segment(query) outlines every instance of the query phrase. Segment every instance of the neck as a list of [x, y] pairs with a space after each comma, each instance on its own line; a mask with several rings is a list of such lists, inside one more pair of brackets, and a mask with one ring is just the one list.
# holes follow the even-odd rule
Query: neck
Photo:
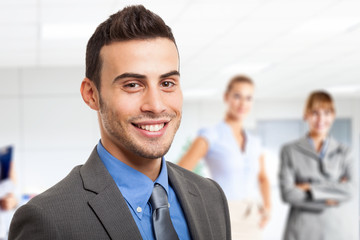
[[124, 163], [134, 169], [142, 173], [148, 177], [153, 181], [155, 181], [159, 175], [160, 174], [161, 166], [161, 158], [151, 159], [141, 157], [125, 149], [123, 149], [119, 146], [114, 145], [112, 142], [107, 141], [107, 139], [101, 139], [101, 142], [104, 148], [113, 156], [120, 161]]
[[322, 145], [325, 140], [327, 136], [327, 134], [321, 134], [313, 132], [310, 132], [309, 135], [309, 137], [313, 140], [316, 151], [319, 152], [321, 149]]
[[232, 117], [230, 116], [232, 115], [227, 114], [225, 118], [225, 122], [230, 125], [232, 129], [236, 132], [241, 132], [243, 127], [243, 124], [242, 120], [236, 119]]
[[243, 130], [243, 125], [241, 120], [232, 118], [229, 116], [228, 115], [225, 119], [225, 122], [229, 125], [232, 130], [235, 139], [240, 147], [242, 151], [245, 151], [245, 140]]

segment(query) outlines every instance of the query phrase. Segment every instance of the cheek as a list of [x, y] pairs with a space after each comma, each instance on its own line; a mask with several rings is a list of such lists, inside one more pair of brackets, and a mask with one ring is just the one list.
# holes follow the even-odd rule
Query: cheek
[[250, 110], [252, 107], [252, 102], [250, 101], [246, 101], [245, 103], [246, 109]]
[[239, 107], [239, 103], [236, 101], [232, 101], [229, 106], [231, 107], [229, 108], [233, 111], [237, 111], [238, 107]]
[[229, 103], [230, 103], [230, 106], [234, 107], [238, 107], [240, 104], [241, 103], [240, 100], [236, 99], [231, 99]]
[[332, 124], [334, 120], [334, 118], [330, 117], [326, 118], [325, 120], [328, 125], [332, 125]]
[[164, 106], [166, 106], [166, 108], [176, 113], [181, 115], [183, 102], [182, 92], [178, 90], [174, 91], [176, 92], [166, 93], [161, 93], [161, 101]]
[[115, 114], [117, 118], [125, 119], [130, 116], [133, 115], [135, 109], [137, 108], [133, 107], [137, 105], [136, 101], [133, 101], [118, 99], [113, 101], [112, 100], [112, 104], [108, 105], [109, 109], [109, 111], [111, 111]]
[[167, 102], [171, 105], [170, 106], [173, 110], [174, 111], [179, 115], [181, 115], [182, 111], [182, 107], [183, 103], [182, 96], [183, 95], [179, 94], [173, 98], [169, 101]]
[[309, 118], [308, 116], [306, 120], [309, 126], [314, 126], [312, 125], [316, 124], [316, 118], [311, 116]]

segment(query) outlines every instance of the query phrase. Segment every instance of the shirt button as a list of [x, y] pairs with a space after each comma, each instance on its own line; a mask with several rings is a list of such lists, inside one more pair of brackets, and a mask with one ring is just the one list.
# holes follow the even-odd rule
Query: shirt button
[[138, 213], [142, 212], [142, 208], [141, 207], [137, 207], [137, 211]]

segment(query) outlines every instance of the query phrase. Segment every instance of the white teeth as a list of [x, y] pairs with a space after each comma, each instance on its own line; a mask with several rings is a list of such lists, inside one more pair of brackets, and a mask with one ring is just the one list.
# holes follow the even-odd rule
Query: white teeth
[[161, 130], [164, 126], [166, 124], [162, 123], [164, 124], [147, 125], [136, 125], [140, 128], [151, 132], [155, 132]]

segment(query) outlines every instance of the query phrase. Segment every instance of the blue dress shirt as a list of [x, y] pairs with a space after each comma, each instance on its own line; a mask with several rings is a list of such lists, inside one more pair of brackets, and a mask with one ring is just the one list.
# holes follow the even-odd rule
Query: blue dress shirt
[[[323, 143], [319, 152], [317, 152], [320, 159], [322, 160], [325, 156], [327, 150], [328, 144], [328, 138], [326, 138]], [[307, 138], [310, 144], [315, 150], [316, 151], [315, 147], [315, 143], [314, 142], [310, 136], [307, 136]]]
[[160, 173], [158, 177], [154, 182], [144, 174], [134, 169], [117, 159], [108, 152], [99, 141], [97, 147], [97, 151], [102, 161], [117, 185], [120, 191], [125, 199], [127, 204], [141, 234], [143, 239], [148, 240], [153, 240], [155, 239], [153, 231], [152, 214], [152, 209], [150, 203], [148, 202], [152, 192], [155, 183], [159, 184], [166, 190], [170, 206], [169, 210], [171, 219], [180, 240], [191, 239], [186, 220], [180, 204], [173, 189], [168, 182], [168, 176], [166, 163], [163, 157], [162, 164]]

